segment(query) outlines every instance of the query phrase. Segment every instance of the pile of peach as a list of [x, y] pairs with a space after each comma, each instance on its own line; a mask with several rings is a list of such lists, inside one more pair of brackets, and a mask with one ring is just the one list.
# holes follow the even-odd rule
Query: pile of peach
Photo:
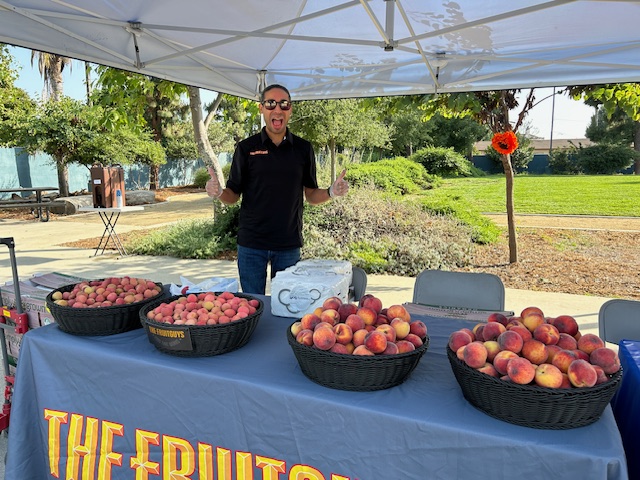
[[147, 318], [157, 322], [179, 325], [209, 325], [226, 324], [244, 318], [255, 313], [260, 303], [258, 299], [248, 299], [227, 291], [219, 294], [208, 292], [193, 293], [180, 297], [169, 302], [164, 302], [147, 312]]
[[427, 326], [421, 321], [412, 319], [403, 305], [394, 305], [384, 308], [380, 299], [368, 293], [358, 303], [344, 302], [338, 297], [330, 297], [312, 313], [305, 314], [301, 319], [291, 325], [291, 332], [298, 343], [322, 350], [342, 354], [365, 355], [389, 355], [410, 352], [423, 345], [427, 335]]
[[591, 333], [581, 334], [576, 320], [571, 315], [561, 315], [555, 318], [545, 317], [541, 309], [537, 307], [526, 307], [518, 317], [507, 317], [499, 313], [491, 313], [487, 323], [479, 323], [472, 329], [463, 328], [452, 333], [449, 338], [448, 345], [458, 358], [471, 367], [486, 374], [519, 384], [532, 384], [549, 388], [589, 387], [609, 381], [611, 375], [621, 369], [617, 352], [607, 347], [599, 336]]
[[52, 292], [51, 298], [56, 305], [75, 308], [91, 308], [106, 307], [130, 304], [155, 297], [162, 292], [161, 287], [151, 280], [127, 276], [121, 277], [112, 277], [101, 280], [84, 281], [74, 285], [70, 291], [64, 291], [56, 290]]

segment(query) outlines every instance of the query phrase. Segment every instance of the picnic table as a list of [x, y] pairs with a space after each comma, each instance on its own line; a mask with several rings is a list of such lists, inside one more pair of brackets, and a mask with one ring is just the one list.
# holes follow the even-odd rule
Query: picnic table
[[49, 197], [43, 197], [43, 192], [48, 191], [59, 191], [58, 187], [48, 187], [22, 187], [4, 188], [0, 189], [0, 193], [11, 193], [20, 194], [28, 192], [35, 192], [35, 198], [25, 198], [20, 195], [20, 198], [4, 199], [0, 200], [0, 209], [17, 208], [30, 208], [35, 218], [39, 218], [41, 221], [45, 222], [49, 220], [49, 208], [55, 204]]

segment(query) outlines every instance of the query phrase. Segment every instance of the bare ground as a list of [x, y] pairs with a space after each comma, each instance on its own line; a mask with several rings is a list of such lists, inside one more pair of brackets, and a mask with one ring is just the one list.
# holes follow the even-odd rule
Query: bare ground
[[[475, 247], [471, 265], [463, 270], [492, 273], [500, 277], [507, 288], [635, 299], [640, 299], [640, 218], [627, 218], [564, 216], [517, 216], [517, 262], [510, 263], [508, 240], [506, 229], [498, 243]], [[200, 192], [204, 190], [186, 187], [157, 190], [155, 202], [161, 202], [174, 195]], [[28, 211], [14, 210], [0, 211], [0, 218], [32, 218]], [[66, 245], [93, 249], [98, 239], [86, 239]], [[505, 225], [504, 215], [489, 215], [499, 225]], [[127, 235], [120, 235], [126, 243]]]

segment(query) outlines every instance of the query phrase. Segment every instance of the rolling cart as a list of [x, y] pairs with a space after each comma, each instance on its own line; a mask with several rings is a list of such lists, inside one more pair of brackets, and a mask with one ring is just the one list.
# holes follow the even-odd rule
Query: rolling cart
[[15, 256], [15, 243], [13, 237], [7, 237], [5, 238], [0, 238], [0, 243], [7, 246], [9, 250], [12, 272], [13, 284], [15, 292], [15, 307], [11, 308], [2, 305], [2, 315], [0, 318], [0, 346], [2, 354], [2, 362], [4, 370], [5, 387], [4, 390], [4, 400], [0, 417], [0, 433], [8, 429], [10, 417], [11, 403], [15, 378], [10, 372], [7, 347], [5, 333], [6, 330], [20, 334], [26, 333], [29, 328], [27, 314], [23, 312], [19, 281]]

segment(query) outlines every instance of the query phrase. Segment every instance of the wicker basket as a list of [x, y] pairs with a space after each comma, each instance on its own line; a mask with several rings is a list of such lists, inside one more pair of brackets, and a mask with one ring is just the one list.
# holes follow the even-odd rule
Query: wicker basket
[[255, 297], [239, 293], [234, 293], [235, 296], [250, 299], [255, 299], [260, 301], [255, 313], [244, 318], [226, 324], [206, 325], [176, 325], [158, 322], [146, 318], [148, 312], [164, 302], [169, 303], [180, 298], [181, 294], [150, 303], [139, 311], [139, 321], [144, 326], [150, 342], [161, 352], [177, 356], [188, 357], [200, 357], [224, 354], [242, 347], [249, 341], [256, 327], [264, 309], [264, 303]]
[[608, 382], [588, 388], [572, 388], [554, 389], [541, 387], [534, 385], [521, 385], [499, 379], [473, 369], [457, 358], [456, 353], [447, 347], [447, 353], [452, 369], [464, 396], [474, 407], [493, 417], [513, 424], [540, 429], [562, 430], [586, 426], [598, 420], [618, 388], [622, 378], [622, 369], [612, 376]]
[[302, 371], [309, 379], [323, 386], [336, 389], [354, 391], [374, 391], [390, 388], [403, 383], [418, 364], [429, 345], [429, 337], [425, 337], [423, 345], [411, 352], [389, 355], [364, 356], [360, 355], [341, 354], [325, 351], [298, 343], [292, 333], [290, 328], [287, 328], [287, 339], [296, 357]]
[[161, 283], [155, 283], [162, 289], [158, 295], [141, 301], [128, 304], [94, 308], [76, 308], [58, 305], [52, 298], [54, 291], [71, 292], [76, 284], [73, 284], [58, 288], [47, 295], [46, 300], [46, 305], [61, 330], [70, 334], [88, 336], [103, 336], [117, 334], [136, 329], [141, 327], [138, 316], [140, 309], [147, 304], [164, 296], [164, 291]]

